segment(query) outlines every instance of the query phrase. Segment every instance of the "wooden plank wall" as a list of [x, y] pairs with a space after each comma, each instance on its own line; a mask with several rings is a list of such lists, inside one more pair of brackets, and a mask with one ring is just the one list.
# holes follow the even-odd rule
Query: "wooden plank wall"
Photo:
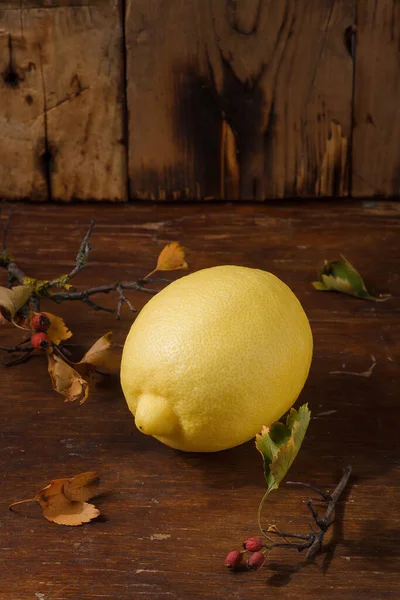
[[55, 199], [65, 201], [72, 199], [125, 200], [127, 195], [126, 147], [124, 137], [124, 118], [123, 33], [121, 7], [117, 1], [99, 0], [90, 3], [80, 0], [13, 0], [0, 3], [0, 196], [10, 199], [25, 197], [35, 200]]
[[5, 199], [56, 200], [201, 200], [208, 199], [257, 200], [291, 197], [399, 196], [400, 190], [400, 0], [183, 0], [3, 0], [0, 4], [0, 197]]

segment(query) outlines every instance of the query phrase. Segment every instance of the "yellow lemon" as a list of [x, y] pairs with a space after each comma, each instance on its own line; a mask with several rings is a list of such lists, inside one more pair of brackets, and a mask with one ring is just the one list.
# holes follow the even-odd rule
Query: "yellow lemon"
[[312, 334], [307, 317], [299, 301], [286, 284], [270, 273], [261, 270], [235, 266], [219, 266], [198, 271], [173, 282], [147, 303], [133, 324], [124, 345], [121, 368], [121, 381], [124, 394], [139, 430], [174, 448], [186, 451], [208, 452], [226, 449], [247, 441], [266, 425], [281, 417], [295, 402], [307, 378], [312, 356]]

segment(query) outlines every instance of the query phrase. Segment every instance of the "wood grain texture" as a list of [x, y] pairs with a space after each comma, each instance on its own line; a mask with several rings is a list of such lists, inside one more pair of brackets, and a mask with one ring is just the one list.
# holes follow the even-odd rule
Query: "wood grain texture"
[[270, 0], [210, 0], [202, 3], [160, 0], [127, 2], [126, 25], [127, 29], [128, 103], [130, 114], [130, 149], [129, 172], [133, 197], [156, 199], [193, 197], [198, 198], [258, 199], [297, 196], [345, 196], [348, 192], [348, 148], [351, 135], [352, 60], [345, 43], [345, 30], [354, 20], [354, 3], [343, 1], [312, 2], [287, 0], [277, 3]]
[[357, 4], [357, 35], [355, 81], [354, 113], [355, 121], [353, 140], [352, 179], [352, 192], [354, 196], [391, 196], [400, 194], [400, 149], [399, 145], [400, 125], [400, 2], [396, 0], [359, 0]]
[[[22, 170], [21, 184], [14, 186], [14, 197], [29, 196], [33, 199], [52, 199], [66, 201], [76, 198], [81, 200], [94, 199], [125, 200], [127, 195], [126, 182], [126, 155], [124, 142], [123, 54], [120, 3], [116, 0], [111, 3], [103, 1], [79, 6], [68, 6], [59, 2], [31, 3], [25, 8], [7, 10], [5, 24], [11, 21], [12, 27], [6, 26], [1, 39], [3, 46], [1, 56], [3, 63], [1, 86], [5, 89], [8, 111], [2, 114], [7, 135], [0, 142], [0, 157], [6, 156], [6, 165], [15, 179]], [[1, 184], [0, 193], [3, 197], [9, 197], [9, 193]], [[9, 47], [17, 49], [10, 62]], [[10, 187], [14, 182], [8, 178], [6, 186]], [[30, 68], [29, 76], [20, 75]], [[10, 76], [10, 63], [15, 75]], [[24, 138], [28, 138], [28, 144], [24, 145]], [[40, 3], [46, 8], [36, 8]]]
[[344, 32], [354, 17], [353, 6], [348, 2], [294, 2], [290, 0], [278, 3], [266, 0], [229, 2], [212, 0], [212, 9], [216, 47], [210, 57], [214, 81], [221, 101], [224, 117], [235, 133], [240, 177], [239, 196], [244, 199], [257, 199], [302, 196], [342, 196], [348, 194], [348, 143], [351, 133], [352, 62], [344, 41]]
[[[97, 219], [90, 267], [79, 275], [77, 286], [107, 283], [118, 278], [135, 278], [150, 271], [163, 244], [178, 239], [185, 245], [191, 270], [231, 263], [270, 270], [291, 286], [306, 310], [313, 330], [315, 350], [310, 376], [299, 401], [309, 403], [313, 418], [303, 447], [291, 470], [291, 479], [311, 482], [332, 490], [345, 464], [351, 463], [355, 472], [345, 502], [339, 504], [332, 546], [315, 564], [296, 571], [301, 555], [276, 550], [262, 572], [231, 575], [223, 568], [224, 556], [248, 535], [257, 535], [256, 510], [264, 488], [261, 460], [252, 442], [229, 451], [210, 455], [186, 454], [175, 451], [136, 431], [118, 384], [112, 380], [99, 381], [86, 405], [66, 404], [52, 391], [44, 360], [39, 357], [18, 368], [1, 370], [2, 392], [0, 396], [2, 419], [0, 440], [2, 503], [0, 514], [2, 557], [6, 567], [2, 570], [1, 599], [77, 600], [151, 598], [159, 599], [202, 600], [272, 597], [276, 600], [392, 600], [398, 596], [399, 544], [398, 392], [400, 348], [399, 203], [327, 203], [300, 204], [178, 204], [100, 205], [42, 206], [16, 205], [8, 244], [28, 274], [52, 278], [71, 268], [82, 235], [93, 215]], [[7, 511], [7, 502], [32, 496], [52, 478], [68, 476], [92, 469], [99, 471], [106, 494], [95, 501], [105, 519], [79, 528], [63, 528], [46, 522], [35, 507], [26, 508], [27, 519]], [[323, 259], [334, 260], [342, 252], [358, 267], [372, 292], [393, 293], [393, 299], [377, 305], [338, 294], [317, 292], [310, 286]], [[93, 341], [108, 330], [114, 330], [117, 343], [122, 344], [133, 317], [126, 311], [119, 323], [108, 313], [96, 313], [84, 306], [62, 304], [57, 309], [74, 333], [72, 350], [79, 358]], [[303, 501], [308, 496], [302, 490], [283, 488], [271, 494], [264, 518], [297, 531], [307, 531], [309, 519]], [[0, 328], [0, 344], [13, 343], [21, 337], [14, 328]], [[334, 371], [366, 372], [374, 355], [377, 364], [370, 378], [330, 373]], [[139, 310], [148, 298], [132, 293], [132, 301]], [[110, 307], [116, 304], [111, 295], [104, 300]], [[0, 271], [0, 286], [6, 283], [6, 274]]]
[[21, 11], [0, 8], [0, 155], [0, 197], [10, 199], [29, 198], [33, 200], [47, 199], [48, 193], [44, 161], [46, 146], [43, 107], [44, 102], [40, 71], [36, 67], [39, 63], [39, 50], [30, 31], [22, 38], [21, 31]]
[[180, 0], [128, 0], [126, 4], [127, 92], [127, 99], [129, 114], [129, 167], [130, 191], [133, 198], [158, 200], [220, 197], [220, 163], [219, 148], [221, 133], [221, 115], [214, 89], [209, 79], [204, 40], [204, 31], [209, 25], [209, 3], [187, 2]]

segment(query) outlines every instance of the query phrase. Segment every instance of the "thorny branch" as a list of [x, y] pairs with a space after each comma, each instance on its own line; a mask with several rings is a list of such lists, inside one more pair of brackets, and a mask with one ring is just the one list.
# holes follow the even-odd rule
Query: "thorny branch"
[[[7, 218], [3, 231], [3, 249], [0, 253], [0, 267], [7, 269], [9, 285], [15, 282], [24, 285], [32, 285], [33, 289], [31, 300], [34, 310], [39, 312], [41, 299], [46, 298], [58, 303], [65, 301], [81, 301], [95, 310], [101, 310], [117, 314], [115, 318], [120, 319], [121, 309], [125, 303], [133, 313], [134, 308], [124, 293], [124, 290], [131, 290], [151, 295], [157, 294], [159, 290], [147, 287], [148, 283], [151, 283], [151, 279], [139, 279], [135, 281], [125, 281], [102, 285], [82, 290], [78, 290], [71, 285], [70, 281], [87, 266], [89, 254], [91, 249], [91, 237], [96, 221], [91, 221], [90, 226], [81, 243], [75, 261], [75, 267], [68, 273], [50, 281], [29, 278], [19, 267], [8, 249], [7, 237], [12, 213], [11, 211]], [[106, 294], [117, 291], [118, 297], [117, 309], [106, 307], [93, 301], [91, 297], [98, 294]], [[161, 278], [159, 282], [170, 281]]]
[[[312, 489], [320, 498], [308, 500], [307, 506], [311, 513], [313, 519], [319, 530], [315, 531], [312, 526], [310, 534], [295, 534], [281, 531], [274, 527], [267, 528], [265, 531], [284, 539], [291, 538], [296, 538], [304, 541], [301, 543], [297, 543], [286, 541], [283, 543], [272, 543], [271, 549], [275, 547], [295, 548], [300, 552], [307, 549], [306, 560], [312, 560], [322, 549], [323, 540], [326, 533], [335, 520], [332, 517], [337, 503], [347, 484], [353, 468], [349, 465], [344, 469], [342, 477], [332, 494], [327, 493], [314, 486], [300, 482], [287, 482], [287, 485], [294, 485]], [[327, 508], [325, 514], [321, 518], [313, 505], [313, 501], [322, 502], [327, 504]]]

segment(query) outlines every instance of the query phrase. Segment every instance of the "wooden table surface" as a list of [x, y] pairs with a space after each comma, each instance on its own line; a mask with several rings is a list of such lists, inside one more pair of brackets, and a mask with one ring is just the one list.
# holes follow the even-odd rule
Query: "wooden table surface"
[[[179, 239], [185, 247], [191, 270], [227, 263], [269, 269], [292, 287], [308, 314], [314, 335], [315, 351], [311, 373], [299, 401], [309, 403], [313, 417], [302, 449], [293, 466], [289, 477], [332, 490], [348, 462], [354, 470], [345, 500], [339, 503], [330, 547], [315, 563], [297, 568], [303, 556], [292, 550], [274, 550], [262, 571], [231, 574], [222, 566], [226, 554], [249, 535], [257, 535], [257, 508], [264, 489], [261, 459], [252, 441], [232, 450], [209, 455], [185, 454], [171, 449], [137, 431], [117, 381], [100, 380], [84, 405], [67, 404], [52, 390], [44, 357], [36, 357], [25, 365], [1, 370], [1, 575], [0, 596], [1, 600], [189, 599], [264, 598], [299, 600], [399, 599], [399, 508], [399, 388], [400, 204], [367, 202], [258, 205], [209, 204], [101, 206], [16, 205], [9, 235], [10, 248], [27, 274], [49, 279], [69, 270], [92, 215], [97, 219], [89, 268], [77, 277], [76, 285], [85, 286], [141, 277], [151, 270], [164, 243]], [[20, 507], [24, 516], [8, 511], [8, 502], [30, 497], [54, 478], [71, 476], [87, 470], [99, 471], [103, 495], [95, 501], [104, 518], [81, 527], [62, 527], [44, 520], [37, 506]], [[363, 274], [371, 292], [392, 294], [394, 298], [382, 303], [372, 303], [337, 294], [316, 292], [310, 284], [324, 259], [336, 259], [342, 252]], [[96, 312], [84, 305], [71, 303], [45, 306], [63, 316], [73, 332], [77, 355], [104, 333], [113, 329], [117, 343], [122, 344], [133, 317], [126, 309], [120, 322], [108, 313]], [[305, 490], [282, 488], [270, 495], [264, 518], [282, 528], [307, 532], [310, 520], [303, 502], [309, 497]], [[11, 326], [0, 328], [0, 344], [17, 343], [21, 334]], [[377, 363], [370, 377], [331, 373], [335, 371], [367, 372], [374, 359]], [[133, 292], [131, 299], [139, 310], [149, 297]], [[104, 299], [108, 306], [115, 306], [115, 296]], [[0, 285], [6, 285], [6, 273], [0, 271]], [[4, 225], [6, 206], [0, 219]]]

